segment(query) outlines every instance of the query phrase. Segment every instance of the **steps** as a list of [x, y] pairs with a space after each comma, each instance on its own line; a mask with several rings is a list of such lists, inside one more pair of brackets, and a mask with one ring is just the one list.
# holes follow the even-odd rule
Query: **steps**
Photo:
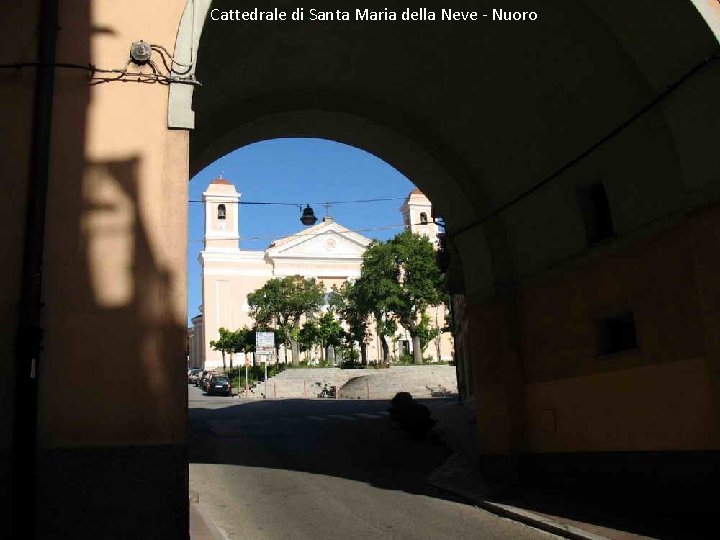
[[[404, 391], [410, 392], [414, 398], [441, 397], [457, 395], [456, 371], [454, 366], [440, 365], [425, 365], [421, 366], [393, 366], [387, 369], [379, 369], [301, 368], [288, 369], [277, 375], [268, 379], [267, 390], [269, 398], [302, 398], [315, 399], [325, 385], [340, 388], [339, 397], [353, 399], [391, 399], [397, 392]], [[255, 389], [255, 395], [259, 397], [265, 386], [261, 382]]]

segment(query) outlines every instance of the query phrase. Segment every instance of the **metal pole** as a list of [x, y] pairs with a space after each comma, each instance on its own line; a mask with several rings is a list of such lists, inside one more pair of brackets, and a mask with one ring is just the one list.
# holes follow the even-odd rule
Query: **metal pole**
[[247, 360], [246, 358], [245, 367], [245, 398], [249, 397], [248, 396], [248, 365]]
[[264, 383], [264, 398], [267, 399], [267, 370], [268, 360], [265, 356], [264, 369], [265, 378]]

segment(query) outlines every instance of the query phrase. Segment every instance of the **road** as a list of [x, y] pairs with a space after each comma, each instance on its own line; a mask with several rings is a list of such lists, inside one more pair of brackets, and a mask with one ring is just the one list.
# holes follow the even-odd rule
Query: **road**
[[287, 400], [247, 401], [231, 398], [206, 396], [192, 385], [189, 390], [191, 434], [190, 445], [190, 489], [199, 493], [201, 508], [227, 538], [252, 540], [399, 539], [516, 539], [555, 538], [548, 534], [451, 499], [425, 483], [425, 477], [446, 459], [449, 452], [442, 442], [432, 437], [422, 441], [411, 440], [393, 426], [386, 414], [387, 402], [359, 400]]

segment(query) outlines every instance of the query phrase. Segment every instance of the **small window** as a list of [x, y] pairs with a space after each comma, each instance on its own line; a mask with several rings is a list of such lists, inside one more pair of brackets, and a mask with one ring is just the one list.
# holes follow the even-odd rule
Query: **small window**
[[428, 218], [426, 213], [425, 212], [421, 212], [420, 215], [420, 224], [424, 225], [428, 224]]
[[592, 245], [604, 240], [615, 236], [610, 207], [605, 187], [602, 183], [596, 183], [590, 185], [577, 187], [577, 196], [585, 227], [588, 245]]
[[218, 211], [217, 216], [219, 220], [225, 220], [226, 218], [226, 208], [224, 204], [220, 204], [219, 206], [218, 204]]
[[622, 313], [596, 321], [596, 337], [597, 351], [599, 356], [605, 356], [631, 350], [637, 349], [638, 345], [634, 315], [631, 311], [626, 311]]

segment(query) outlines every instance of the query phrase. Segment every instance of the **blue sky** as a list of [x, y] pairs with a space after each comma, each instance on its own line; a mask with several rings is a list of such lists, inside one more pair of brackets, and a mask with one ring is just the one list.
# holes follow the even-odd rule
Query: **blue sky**
[[[327, 213], [322, 202], [382, 198], [404, 198], [414, 187], [410, 180], [386, 163], [373, 155], [357, 148], [327, 140], [303, 138], [287, 138], [260, 142], [236, 150], [217, 160], [193, 177], [190, 184], [190, 200], [200, 200], [209, 183], [220, 175], [233, 182], [241, 194], [240, 219], [241, 249], [262, 250], [274, 239], [292, 234], [304, 229], [299, 220], [301, 210], [293, 206], [259, 205], [243, 205], [242, 201], [257, 202], [282, 202], [302, 204], [310, 203], [319, 219]], [[387, 239], [401, 231], [402, 217], [399, 210], [402, 199], [364, 204], [335, 204], [329, 210], [329, 214], [341, 224], [370, 238]], [[189, 203], [188, 286], [188, 318], [196, 316], [201, 300], [200, 266], [197, 259], [202, 247], [204, 219], [202, 203]], [[386, 226], [396, 226], [383, 230], [362, 230]]]

